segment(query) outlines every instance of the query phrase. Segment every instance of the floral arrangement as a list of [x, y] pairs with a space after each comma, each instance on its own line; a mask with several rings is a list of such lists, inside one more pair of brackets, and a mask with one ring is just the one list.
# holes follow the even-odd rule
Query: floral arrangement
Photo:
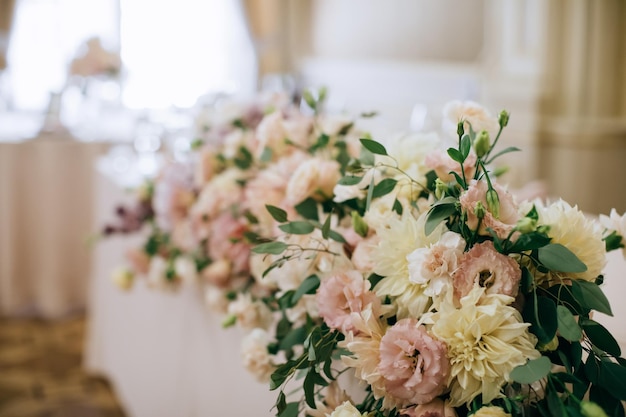
[[71, 75], [86, 77], [101, 75], [106, 75], [115, 76], [119, 74], [121, 67], [121, 60], [119, 54], [105, 50], [103, 47], [99, 38], [95, 37], [87, 40], [82, 48], [86, 50], [81, 55], [74, 58], [70, 64], [69, 73]]
[[601, 288], [606, 251], [625, 247], [626, 218], [614, 211], [596, 221], [565, 201], [520, 200], [497, 180], [502, 170], [493, 164], [500, 156], [520, 149], [497, 147], [510, 116], [504, 111], [495, 116], [474, 102], [453, 102], [445, 106], [443, 132], [402, 135], [381, 143], [357, 128], [357, 119], [323, 115], [324, 90], [315, 94], [304, 92], [305, 111], [286, 100], [272, 100], [224, 114], [217, 111], [208, 118], [192, 164], [171, 165], [142, 193], [151, 209], [140, 211], [151, 230], [143, 248], [130, 254], [132, 269], [118, 275], [118, 282], [126, 284], [137, 274], [146, 274], [151, 282], [170, 287], [189, 279], [204, 282], [209, 304], [226, 314], [224, 326], [238, 325], [249, 331], [242, 344], [243, 366], [277, 393], [276, 416], [348, 417], [519, 416], [624, 416], [626, 365], [615, 337], [593, 317], [594, 311], [611, 315], [611, 307]]

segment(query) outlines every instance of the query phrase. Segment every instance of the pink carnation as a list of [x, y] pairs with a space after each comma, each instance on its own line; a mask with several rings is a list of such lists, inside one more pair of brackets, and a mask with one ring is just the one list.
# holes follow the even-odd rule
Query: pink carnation
[[423, 325], [418, 325], [417, 319], [407, 318], [399, 321], [381, 338], [379, 371], [385, 382], [385, 388], [389, 395], [393, 396], [397, 403], [401, 405], [414, 404], [426, 404], [445, 391], [450, 369], [450, 365], [446, 356], [447, 350], [445, 344], [431, 337]]
[[498, 237], [503, 239], [507, 237], [516, 224], [520, 217], [517, 206], [512, 195], [503, 187], [496, 183], [493, 183], [493, 188], [497, 192], [499, 201], [499, 215], [497, 218], [489, 209], [486, 196], [488, 189], [487, 183], [483, 181], [472, 180], [468, 189], [460, 196], [460, 202], [463, 209], [467, 214], [467, 224], [472, 230], [478, 227], [479, 221], [475, 211], [477, 202], [480, 202], [484, 208], [485, 214], [480, 225], [479, 233], [483, 235], [488, 235], [486, 229], [490, 228], [494, 230]]
[[352, 270], [333, 275], [322, 282], [316, 296], [319, 314], [328, 326], [334, 329], [338, 329], [344, 333], [356, 330], [351, 319], [351, 313], [360, 313], [370, 303], [375, 314], [378, 314], [381, 308], [380, 301], [374, 293], [370, 291], [370, 282], [364, 279], [361, 273]]
[[[462, 177], [462, 173], [460, 164], [452, 159], [444, 150], [435, 150], [426, 155], [425, 163], [428, 168], [433, 169], [440, 179], [445, 182], [451, 182], [456, 178], [449, 172], [454, 172]], [[466, 178], [472, 178], [475, 172], [477, 158], [474, 152], [470, 152], [463, 165]]]
[[470, 292], [474, 286], [478, 285], [485, 288], [485, 294], [504, 294], [512, 297], [516, 297], [521, 277], [521, 270], [517, 262], [512, 258], [496, 251], [492, 241], [486, 241], [473, 247], [462, 257], [459, 267], [453, 275], [453, 285], [455, 298], [459, 300]]

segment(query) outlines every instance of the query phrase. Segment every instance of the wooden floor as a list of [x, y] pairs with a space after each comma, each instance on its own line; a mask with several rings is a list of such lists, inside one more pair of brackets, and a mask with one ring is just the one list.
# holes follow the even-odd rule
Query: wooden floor
[[0, 318], [0, 417], [127, 417], [117, 401], [111, 386], [104, 379], [86, 374], [82, 368], [82, 355], [86, 323], [83, 316], [59, 321], [49, 322], [33, 319], [10, 319]]

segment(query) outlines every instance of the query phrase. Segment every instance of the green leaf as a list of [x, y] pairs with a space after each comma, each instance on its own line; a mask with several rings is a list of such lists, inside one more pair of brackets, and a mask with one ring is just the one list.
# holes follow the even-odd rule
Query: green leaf
[[269, 162], [272, 160], [273, 156], [273, 152], [271, 148], [266, 146], [263, 150], [261, 155], [259, 159], [260, 159], [261, 162]]
[[451, 197], [446, 197], [431, 207], [428, 213], [427, 218], [425, 225], [425, 232], [427, 236], [431, 234], [441, 222], [445, 220], [456, 212], [456, 200]]
[[294, 207], [297, 213], [306, 219], [317, 221], [319, 220], [318, 211], [318, 204], [313, 198], [309, 197], [298, 204]]
[[572, 314], [568, 308], [562, 305], [558, 305], [557, 308], [558, 330], [562, 337], [569, 341], [579, 341], [582, 337], [582, 332], [575, 318]]
[[463, 156], [460, 151], [454, 148], [449, 148], [447, 151], [447, 152], [450, 157], [450, 158], [459, 163], [463, 163], [464, 159], [463, 160]]
[[597, 284], [582, 280], [572, 280], [572, 291], [577, 301], [583, 306], [589, 309], [592, 309], [610, 316], [613, 316], [609, 301]]
[[388, 155], [386, 150], [384, 146], [378, 142], [375, 141], [370, 139], [362, 138], [361, 137], [360, 141], [364, 148], [365, 148], [374, 154], [383, 155]]
[[293, 222], [286, 223], [279, 226], [279, 229], [286, 233], [302, 235], [311, 233], [315, 228], [312, 224], [306, 221], [291, 221]]
[[314, 392], [315, 390], [315, 384], [314, 380], [315, 369], [310, 368], [304, 380], [303, 384], [303, 388], [305, 396], [305, 401], [310, 408], [316, 408]]
[[280, 341], [279, 345], [281, 350], [286, 350], [291, 348], [296, 345], [299, 345], [303, 343], [305, 339], [307, 334], [307, 330], [305, 326], [303, 326], [292, 330]]
[[346, 239], [340, 234], [338, 232], [331, 230], [329, 232], [329, 238], [340, 243], [347, 243]]
[[276, 242], [269, 242], [260, 244], [252, 248], [252, 252], [260, 254], [272, 254], [277, 255], [283, 253], [285, 249], [287, 249], [288, 245], [282, 242], [274, 241]]
[[575, 273], [584, 272], [587, 270], [587, 266], [579, 260], [576, 255], [563, 245], [554, 243], [556, 244], [550, 244], [538, 249], [538, 256], [540, 261], [543, 265], [551, 270], [556, 271]]
[[535, 296], [529, 298], [524, 306], [523, 315], [527, 322], [531, 323], [530, 331], [537, 336], [539, 342], [545, 345], [552, 341], [556, 333], [558, 327], [558, 323], [556, 305], [552, 299], [545, 297], [539, 297]]
[[364, 177], [355, 176], [351, 175], [347, 175], [343, 177], [338, 181], [339, 186], [340, 185], [344, 185], [349, 186], [359, 184], [363, 178]]
[[397, 180], [390, 178], [386, 178], [379, 183], [375, 185], [372, 194], [372, 198], [377, 198], [385, 195], [391, 192], [395, 187], [397, 183]]
[[510, 376], [515, 382], [526, 384], [530, 384], [543, 378], [549, 374], [551, 369], [552, 364], [549, 358], [544, 356], [542, 356], [536, 359], [528, 361], [525, 365], [518, 366], [511, 371]]
[[284, 392], [281, 391], [276, 402], [276, 406], [277, 408], [278, 414], [282, 413], [286, 407], [286, 398]]
[[276, 417], [296, 417], [298, 416], [299, 408], [299, 402], [293, 402], [286, 404], [285, 409]]
[[520, 235], [511, 247], [506, 251], [509, 253], [519, 253], [525, 251], [537, 249], [544, 247], [550, 243], [551, 238], [544, 233], [536, 232], [531, 232], [524, 234]]
[[484, 163], [488, 164], [493, 161], [498, 157], [508, 153], [520, 151], [520, 149], [516, 147], [508, 147], [499, 152], [494, 155], [487, 161]]
[[321, 228], [322, 236], [324, 239], [328, 239], [329, 237], [330, 230], [331, 224], [331, 215], [330, 212]]
[[468, 135], [464, 135], [461, 140], [460, 146], [460, 150], [463, 162], [467, 158], [469, 154], [471, 149], [471, 145], [472, 141]]
[[581, 319], [581, 326], [587, 336], [594, 345], [599, 349], [613, 356], [617, 357], [621, 357], [621, 350], [619, 344], [607, 329], [599, 323], [590, 319]]
[[275, 220], [280, 223], [283, 223], [288, 221], [288, 219], [286, 211], [282, 209], [275, 206], [269, 205], [265, 205], [266, 208], [273, 218]]
[[396, 199], [394, 202], [392, 209], [395, 212], [400, 215], [402, 215], [403, 211], [403, 207], [399, 200]]
[[601, 361], [599, 367], [598, 385], [604, 388], [617, 398], [623, 401], [626, 401], [626, 367], [625, 367], [613, 362]]
[[300, 299], [304, 294], [311, 294], [315, 293], [315, 289], [316, 291], [320, 284], [319, 276], [315, 275], [310, 275], [312, 276], [307, 277], [293, 294], [291, 298], [292, 303], [295, 305]]
[[624, 238], [615, 231], [612, 231], [609, 235], [603, 238], [605, 242], [605, 248], [607, 252], [608, 252], [622, 248], [624, 248], [624, 244], [622, 243], [623, 239]]

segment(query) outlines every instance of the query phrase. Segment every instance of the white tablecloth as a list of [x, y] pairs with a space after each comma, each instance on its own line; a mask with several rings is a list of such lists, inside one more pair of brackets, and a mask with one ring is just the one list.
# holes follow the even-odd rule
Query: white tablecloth
[[44, 137], [28, 141], [0, 142], [0, 315], [12, 315], [35, 314], [48, 317], [60, 316], [85, 307], [87, 283], [89, 276], [90, 249], [87, 242], [93, 231], [92, 208], [93, 165], [96, 158], [107, 146], [102, 143], [87, 143], [75, 141], [65, 135]]
[[[189, 284], [174, 294], [148, 288], [141, 282], [126, 294], [115, 287], [110, 280], [111, 270], [122, 263], [124, 250], [141, 241], [136, 237], [117, 236], [100, 242], [94, 252], [93, 269], [91, 280], [89, 317], [90, 321], [86, 351], [86, 368], [109, 378], [130, 417], [263, 416], [275, 415], [270, 410], [276, 398], [276, 392], [270, 392], [267, 385], [256, 382], [241, 366], [240, 353], [241, 334], [238, 329], [222, 330], [219, 316], [205, 309], [200, 290]], [[115, 204], [124, 199], [120, 189], [106, 177], [98, 176], [96, 219], [103, 221], [109, 218]]]

